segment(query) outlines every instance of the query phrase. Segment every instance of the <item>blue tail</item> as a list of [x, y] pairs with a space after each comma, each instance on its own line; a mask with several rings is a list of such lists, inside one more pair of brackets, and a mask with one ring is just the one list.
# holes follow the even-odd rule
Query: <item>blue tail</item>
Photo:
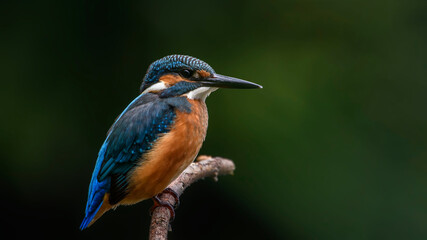
[[103, 200], [104, 196], [107, 191], [107, 186], [109, 186], [109, 180], [101, 181], [103, 182], [98, 182], [95, 177], [95, 179], [92, 179], [90, 186], [89, 193], [85, 214], [85, 216], [80, 226], [80, 229], [83, 230], [88, 227], [88, 226], [91, 222], [99, 210], [103, 202]]
[[[97, 162], [94, 169], [89, 187], [88, 199], [86, 205], [85, 216], [80, 226], [80, 229], [83, 230], [88, 227], [88, 226], [96, 215], [100, 208], [103, 202], [104, 194], [109, 191], [110, 185], [110, 179], [108, 178], [100, 182], [98, 181], [97, 177], [99, 172], [102, 159], [98, 158]], [[103, 151], [105, 151], [104, 145], [102, 149], [101, 147], [100, 156], [103, 156]]]
[[91, 222], [99, 210], [103, 202], [103, 199], [106, 192], [107, 192], [106, 187], [109, 186], [109, 181], [105, 181], [99, 182], [95, 179], [91, 179], [96, 181], [91, 181], [89, 192], [89, 195], [86, 208], [85, 215], [85, 216], [80, 226], [80, 229], [83, 230], [88, 227], [88, 226]]
[[94, 215], [90, 216], [85, 216], [85, 217], [82, 222], [80, 226], [80, 230], [83, 230], [87, 228], [89, 224], [92, 220], [94, 216]]
[[107, 146], [107, 141], [105, 141], [99, 152], [97, 162], [96, 160], [95, 168], [92, 174], [91, 181], [89, 187], [88, 198], [85, 211], [85, 216], [80, 226], [80, 230], [83, 230], [88, 227], [88, 226], [96, 215], [103, 202], [104, 194], [109, 191], [110, 185], [110, 179], [108, 178], [100, 182], [99, 182], [97, 178], [103, 161], [103, 157]]

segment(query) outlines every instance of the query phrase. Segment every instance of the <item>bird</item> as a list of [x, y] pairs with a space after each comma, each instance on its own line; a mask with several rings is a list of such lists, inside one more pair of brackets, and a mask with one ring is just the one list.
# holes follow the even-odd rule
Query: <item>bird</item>
[[202, 60], [190, 56], [174, 54], [166, 56], [153, 62], [149, 67], [142, 81], [139, 94], [123, 111], [116, 119], [108, 131], [107, 136], [99, 151], [89, 186], [88, 196], [84, 218], [80, 226], [81, 231], [88, 228], [106, 212], [120, 205], [131, 205], [158, 195], [194, 161], [205, 139], [208, 123], [208, 115], [205, 99], [214, 91], [220, 88], [238, 88], [242, 89], [263, 88], [258, 84], [236, 78], [217, 74], [212, 67]]

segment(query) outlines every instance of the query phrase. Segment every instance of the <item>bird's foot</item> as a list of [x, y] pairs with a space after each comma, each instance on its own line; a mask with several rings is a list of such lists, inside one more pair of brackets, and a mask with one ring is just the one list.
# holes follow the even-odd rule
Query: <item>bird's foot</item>
[[201, 155], [197, 157], [195, 161], [198, 162], [203, 161], [208, 159], [212, 159], [212, 156], [208, 155]]
[[[153, 205], [150, 209], [150, 215], [152, 215], [154, 211], [157, 207], [165, 207], [169, 210], [170, 214], [170, 222], [172, 222], [174, 220], [175, 216], [175, 209], [180, 205], [180, 201], [178, 195], [175, 191], [170, 188], [166, 188], [166, 189], [162, 191], [163, 192], [157, 195], [152, 198], [154, 204]], [[165, 201], [162, 201], [159, 196], [164, 193], [166, 193], [171, 194], [175, 201], [174, 207], [169, 203]]]
[[172, 189], [168, 187], [168, 189], [167, 187], [164, 191], [163, 189], [162, 195], [164, 193], [168, 193], [173, 196], [173, 197], [175, 200], [174, 208], [177, 209], [180, 204], [180, 202], [178, 194]]
[[169, 210], [170, 214], [170, 222], [172, 222], [174, 220], [175, 216], [175, 211], [173, 206], [167, 202], [160, 200], [161, 199], [157, 195], [152, 198], [154, 204], [153, 205], [150, 209], [150, 216], [153, 214], [154, 210], [158, 207], [165, 207]]

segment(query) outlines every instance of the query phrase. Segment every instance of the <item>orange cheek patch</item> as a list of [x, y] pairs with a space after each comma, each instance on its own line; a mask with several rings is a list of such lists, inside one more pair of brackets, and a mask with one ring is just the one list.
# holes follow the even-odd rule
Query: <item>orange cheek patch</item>
[[181, 81], [182, 81], [186, 80], [181, 77], [182, 76], [171, 74], [166, 74], [168, 75], [164, 75], [159, 78], [159, 81], [161, 81], [165, 83], [165, 85], [170, 86], [172, 86]]
[[159, 81], [163, 81], [167, 87], [173, 86], [174, 85], [179, 82], [184, 81], [191, 82], [195, 82], [184, 78], [179, 75], [169, 74], [165, 75], [164, 75], [159, 78]]
[[208, 72], [204, 70], [198, 70], [197, 73], [203, 78], [207, 78], [211, 76], [212, 75]]

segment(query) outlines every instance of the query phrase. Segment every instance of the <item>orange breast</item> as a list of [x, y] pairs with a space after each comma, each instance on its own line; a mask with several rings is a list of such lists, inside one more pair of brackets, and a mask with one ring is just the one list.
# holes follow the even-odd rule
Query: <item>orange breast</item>
[[196, 157], [201, 147], [206, 135], [208, 120], [207, 108], [204, 102], [199, 100], [188, 100], [192, 105], [192, 111], [189, 113], [181, 112], [177, 112], [175, 123], [169, 132], [160, 137], [153, 147], [153, 150], [144, 155], [140, 165], [132, 173], [129, 183], [129, 194], [121, 202], [121, 204], [132, 204], [150, 198], [164, 190]]

